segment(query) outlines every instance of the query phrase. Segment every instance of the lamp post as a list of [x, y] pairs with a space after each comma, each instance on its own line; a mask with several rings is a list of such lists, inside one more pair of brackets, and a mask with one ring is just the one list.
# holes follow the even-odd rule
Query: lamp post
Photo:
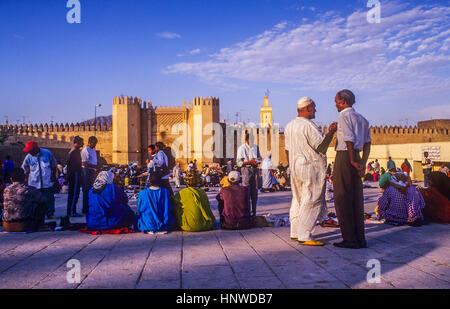
[[96, 113], [97, 107], [101, 107], [103, 105], [99, 104], [96, 104], [95, 107], [95, 111], [94, 126], [94, 133], [95, 131], [94, 135], [96, 135], [97, 127]]

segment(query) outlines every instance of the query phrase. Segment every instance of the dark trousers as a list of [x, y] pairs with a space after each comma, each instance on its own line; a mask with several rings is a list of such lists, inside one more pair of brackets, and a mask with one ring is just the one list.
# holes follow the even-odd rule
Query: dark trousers
[[[338, 218], [343, 240], [350, 242], [357, 242], [361, 244], [365, 243], [364, 220], [363, 185], [357, 171], [350, 163], [348, 151], [337, 151], [334, 167], [333, 176], [334, 196], [336, 213]], [[359, 153], [355, 151], [354, 156], [355, 161], [362, 163]]]
[[424, 179], [424, 187], [428, 187], [429, 185], [429, 177], [431, 173], [432, 169], [428, 168], [427, 169], [423, 169]]
[[83, 199], [83, 206], [82, 211], [84, 214], [88, 213], [89, 207], [89, 191], [92, 187], [96, 177], [96, 172], [93, 170], [86, 168], [82, 168], [82, 179]]
[[241, 168], [242, 180], [242, 185], [248, 187], [249, 189], [249, 194], [251, 202], [251, 216], [255, 216], [256, 215], [256, 211], [258, 195], [257, 180], [258, 176], [257, 169], [252, 167], [243, 167]]
[[46, 200], [46, 213], [47, 217], [53, 216], [55, 211], [55, 205], [54, 192], [54, 188], [53, 186], [48, 188], [43, 188], [39, 189], [39, 190]]
[[79, 198], [81, 185], [81, 176], [79, 172], [74, 172], [73, 174], [69, 175], [68, 182], [68, 190], [67, 211], [67, 215], [68, 217], [72, 214], [76, 213], [76, 206]]

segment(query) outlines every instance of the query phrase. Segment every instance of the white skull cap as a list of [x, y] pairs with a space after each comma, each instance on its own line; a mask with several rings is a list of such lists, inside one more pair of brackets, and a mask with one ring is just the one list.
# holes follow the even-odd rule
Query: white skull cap
[[300, 109], [307, 106], [312, 103], [314, 103], [314, 101], [309, 97], [304, 97], [300, 99], [299, 99], [297, 103], [297, 109]]

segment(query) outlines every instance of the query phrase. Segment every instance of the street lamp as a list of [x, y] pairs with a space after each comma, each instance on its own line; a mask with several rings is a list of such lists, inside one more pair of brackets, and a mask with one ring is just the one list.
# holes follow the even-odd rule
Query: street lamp
[[97, 123], [96, 117], [97, 119], [96, 114], [97, 107], [101, 107], [103, 105], [99, 104], [96, 104], [95, 107], [95, 111], [94, 126], [94, 133], [95, 131], [94, 135], [96, 135], [97, 127], [96, 125]]

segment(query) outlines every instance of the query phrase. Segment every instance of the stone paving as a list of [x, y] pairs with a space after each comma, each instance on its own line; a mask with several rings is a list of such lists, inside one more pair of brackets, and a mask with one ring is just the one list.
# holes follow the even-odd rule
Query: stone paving
[[[289, 238], [289, 227], [275, 227], [236, 231], [216, 230], [198, 233], [174, 232], [164, 235], [149, 235], [141, 233], [121, 235], [87, 235], [75, 231], [43, 232], [28, 234], [0, 234], [0, 288], [45, 289], [49, 288], [80, 289], [105, 288], [144, 289], [242, 289], [371, 288], [450, 288], [450, 225], [431, 224], [420, 227], [394, 226], [366, 221], [368, 248], [356, 250], [336, 248], [331, 243], [340, 240], [340, 229], [316, 227], [315, 236], [327, 244], [322, 247], [309, 247], [300, 245]], [[258, 204], [258, 214], [271, 213], [281, 215], [288, 215], [292, 192], [260, 193]], [[69, 270], [66, 263], [71, 259], [78, 259], [81, 265], [81, 283], [68, 283], [66, 277]], [[366, 263], [371, 259], [379, 259], [381, 267], [381, 283], [368, 283], [366, 279], [369, 269]], [[366, 212], [373, 213], [380, 189], [365, 189]], [[64, 214], [67, 195], [56, 195], [57, 217]], [[208, 192], [214, 214], [218, 217], [216, 195], [217, 191]], [[328, 203], [329, 210], [334, 212], [333, 203]], [[84, 218], [76, 218], [81, 223]], [[137, 204], [131, 201], [132, 208]]]

